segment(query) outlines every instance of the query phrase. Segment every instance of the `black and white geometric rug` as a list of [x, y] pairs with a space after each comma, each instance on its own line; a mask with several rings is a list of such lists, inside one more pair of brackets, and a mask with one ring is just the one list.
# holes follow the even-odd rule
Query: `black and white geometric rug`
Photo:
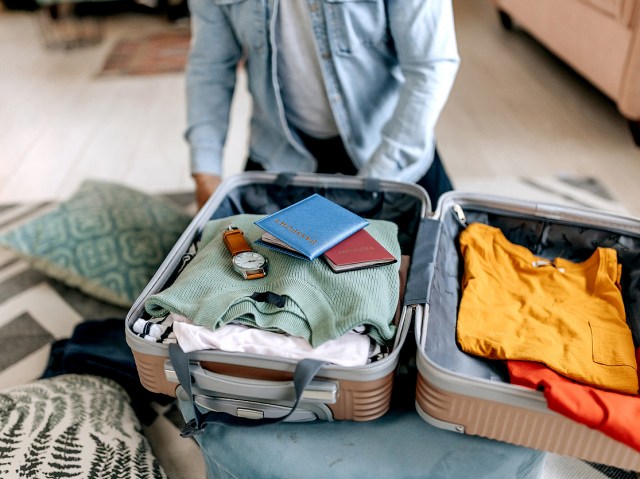
[[[98, 301], [41, 274], [6, 250], [0, 248], [0, 389], [38, 379], [46, 368], [51, 345], [56, 340], [70, 337], [75, 326], [86, 319], [125, 318], [128, 310]], [[483, 192], [540, 201], [601, 209], [625, 215], [625, 209], [595, 180], [588, 178], [483, 178], [455, 182], [458, 190]], [[161, 410], [160, 416], [146, 431], [166, 471], [172, 479], [204, 478], [203, 465], [194, 441], [181, 439], [174, 424], [180, 423], [174, 407], [169, 406]], [[639, 479], [638, 474], [598, 465], [589, 465], [581, 460], [548, 454], [542, 479], [608, 479]], [[4, 232], [44, 213], [56, 206], [52, 203], [0, 205], [0, 232]], [[190, 213], [195, 211], [191, 193], [165, 196]]]

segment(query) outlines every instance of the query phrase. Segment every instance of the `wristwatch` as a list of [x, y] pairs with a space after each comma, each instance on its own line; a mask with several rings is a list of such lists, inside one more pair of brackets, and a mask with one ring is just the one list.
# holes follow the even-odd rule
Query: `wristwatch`
[[246, 279], [250, 280], [264, 278], [267, 273], [267, 259], [260, 254], [252, 250], [245, 238], [243, 233], [239, 228], [229, 225], [223, 234], [223, 239], [224, 243], [232, 255], [232, 264], [235, 270]]

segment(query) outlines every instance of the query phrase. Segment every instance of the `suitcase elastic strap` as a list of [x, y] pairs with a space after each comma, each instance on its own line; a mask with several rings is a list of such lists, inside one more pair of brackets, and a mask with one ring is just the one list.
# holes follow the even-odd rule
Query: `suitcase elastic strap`
[[216, 411], [209, 411], [203, 414], [195, 403], [192, 390], [192, 379], [189, 367], [190, 360], [189, 354], [184, 352], [178, 344], [169, 344], [169, 355], [180, 384], [188, 396], [193, 408], [194, 418], [186, 423], [181, 432], [181, 437], [189, 437], [203, 433], [206, 424], [214, 422], [247, 426], [258, 426], [276, 423], [284, 420], [295, 411], [305, 389], [324, 365], [324, 362], [311, 359], [303, 359], [296, 366], [293, 377], [293, 381], [296, 399], [289, 412], [284, 416], [272, 418], [253, 419], [242, 417], [238, 417], [228, 413]]

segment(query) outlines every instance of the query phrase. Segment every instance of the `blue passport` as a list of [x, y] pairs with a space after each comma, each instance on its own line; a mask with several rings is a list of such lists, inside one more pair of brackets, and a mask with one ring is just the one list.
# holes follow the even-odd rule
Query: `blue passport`
[[255, 242], [264, 246], [302, 259], [313, 260], [334, 246], [369, 224], [369, 221], [318, 194], [314, 194], [279, 211], [255, 222], [264, 232], [260, 240]]

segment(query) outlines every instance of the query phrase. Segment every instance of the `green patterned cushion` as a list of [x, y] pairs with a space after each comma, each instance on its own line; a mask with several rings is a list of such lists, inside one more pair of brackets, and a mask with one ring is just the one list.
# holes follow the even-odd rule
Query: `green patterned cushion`
[[0, 244], [11, 249], [31, 263], [33, 267], [88, 294], [117, 305], [128, 307], [135, 301], [190, 221], [189, 216], [175, 208], [168, 202], [121, 185], [105, 182], [90, 180], [84, 182], [75, 194], [52, 211], [0, 236]]
[[128, 478], [166, 478], [166, 474], [151, 451], [150, 444], [140, 431], [141, 426], [130, 405], [128, 395], [118, 384], [108, 379], [89, 375], [64, 375], [11, 388], [0, 393], [0, 478], [84, 478], [103, 479]]

